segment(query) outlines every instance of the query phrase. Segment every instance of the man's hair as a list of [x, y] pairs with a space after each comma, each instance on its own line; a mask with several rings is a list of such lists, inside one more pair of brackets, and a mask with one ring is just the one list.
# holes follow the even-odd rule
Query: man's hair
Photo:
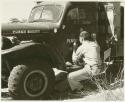
[[79, 36], [84, 38], [84, 40], [93, 41], [95, 40], [92, 38], [90, 33], [86, 31], [83, 31], [79, 34], [81, 35]]

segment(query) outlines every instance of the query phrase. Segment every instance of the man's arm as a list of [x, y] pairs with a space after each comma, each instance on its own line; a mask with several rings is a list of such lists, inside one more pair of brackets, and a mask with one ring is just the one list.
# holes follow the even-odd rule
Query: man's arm
[[82, 45], [81, 46], [80, 45], [76, 51], [74, 50], [73, 49], [72, 60], [75, 64], [76, 63], [82, 58], [84, 53], [84, 49]]

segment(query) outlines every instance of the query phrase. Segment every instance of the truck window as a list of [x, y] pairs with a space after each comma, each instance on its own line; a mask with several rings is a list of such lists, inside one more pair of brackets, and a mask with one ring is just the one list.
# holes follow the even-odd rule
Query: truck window
[[60, 14], [60, 8], [61, 10], [60, 6], [45, 6], [44, 8], [41, 16], [40, 19], [51, 20], [57, 20]]
[[62, 7], [59, 5], [43, 5], [45, 6], [40, 6], [36, 7], [32, 10], [29, 18], [29, 22], [40, 21], [52, 21], [56, 22], [60, 17], [62, 11]]
[[74, 8], [70, 10], [67, 15], [67, 23], [72, 24], [78, 24], [79, 17], [78, 14], [78, 8]]
[[82, 20], [86, 19], [86, 14], [85, 9], [79, 9], [79, 19]]

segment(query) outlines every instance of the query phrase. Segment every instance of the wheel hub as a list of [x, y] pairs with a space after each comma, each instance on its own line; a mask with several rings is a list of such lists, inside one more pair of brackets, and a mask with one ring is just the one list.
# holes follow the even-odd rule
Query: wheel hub
[[[28, 78], [27, 82], [27, 86], [26, 84], [27, 88], [28, 88], [33, 91], [37, 91], [41, 89], [42, 88], [44, 83], [44, 79], [42, 78], [43, 77], [38, 74], [37, 76], [34, 74], [33, 74]], [[40, 77], [41, 77], [41, 78], [40, 79]]]
[[40, 70], [37, 70], [30, 72], [26, 77], [24, 81], [24, 90], [27, 94], [28, 95], [34, 97], [41, 95], [44, 93], [47, 87], [48, 81], [46, 74]]

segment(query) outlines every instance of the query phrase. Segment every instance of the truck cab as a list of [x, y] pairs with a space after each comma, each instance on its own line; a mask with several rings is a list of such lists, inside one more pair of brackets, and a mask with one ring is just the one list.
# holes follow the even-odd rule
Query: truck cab
[[40, 2], [32, 9], [27, 23], [5, 24], [3, 24], [2, 29], [2, 35], [5, 36], [15, 36], [20, 40], [33, 40], [39, 42], [45, 42], [54, 47], [58, 48], [62, 56], [67, 60], [71, 61], [71, 55], [69, 55], [69, 51], [72, 49], [72, 45], [74, 41], [78, 40], [79, 35], [80, 31], [81, 28], [91, 33], [96, 33], [97, 35], [97, 40], [101, 48], [102, 53], [102, 57], [103, 57], [103, 53], [107, 46], [106, 42], [107, 38], [109, 38], [113, 35], [114, 31], [112, 31], [112, 25], [110, 24], [110, 20], [108, 17], [106, 9], [106, 5], [108, 5], [108, 4], [101, 2], [81, 2], [73, 1], [71, 2], [63, 1], [61, 2]]

